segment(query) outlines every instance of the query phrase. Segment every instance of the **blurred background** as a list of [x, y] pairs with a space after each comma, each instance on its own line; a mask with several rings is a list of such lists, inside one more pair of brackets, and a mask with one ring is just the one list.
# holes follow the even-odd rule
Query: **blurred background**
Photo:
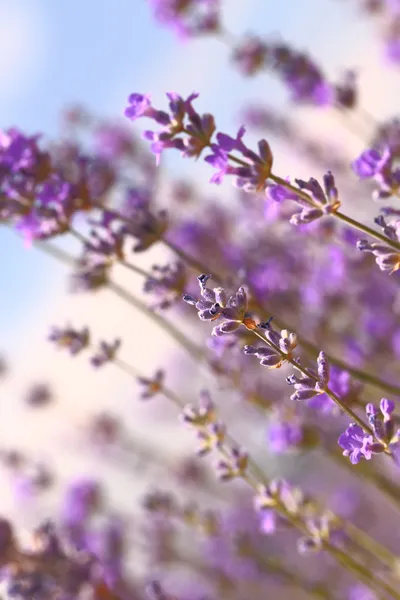
[[[199, 109], [215, 114], [219, 128], [232, 132], [240, 125], [240, 111], [247, 102], [261, 101], [284, 109], [288, 104], [286, 92], [278, 81], [266, 74], [247, 80], [228, 67], [231, 51], [226, 43], [209, 38], [184, 42], [177, 40], [172, 32], [157, 25], [145, 0], [74, 0], [54, 2], [50, 0], [0, 0], [0, 127], [7, 128], [15, 126], [30, 134], [39, 133], [47, 140], [55, 139], [62, 128], [62, 115], [69, 106], [80, 105], [99, 117], [124, 122], [123, 113], [128, 95], [133, 92], [150, 93], [158, 106], [165, 106], [164, 92], [173, 91], [185, 95], [195, 90], [200, 93]], [[111, 407], [127, 417], [136, 434], [159, 445], [166, 442], [172, 452], [185, 443], [184, 434], [170, 436], [163, 417], [152, 421], [146, 418], [146, 408], [136, 402], [137, 391], [133, 382], [109, 366], [95, 376], [84, 358], [70, 359], [45, 342], [50, 326], [70, 323], [79, 327], [90, 326], [98, 338], [124, 336], [123, 358], [148, 373], [167, 362], [172, 345], [156, 328], [105, 291], [93, 296], [70, 296], [66, 280], [67, 269], [33, 248], [26, 248], [16, 234], [4, 227], [0, 231], [0, 318], [1, 350], [9, 363], [9, 373], [1, 387], [0, 438], [5, 445], [31, 449], [38, 459], [51, 460], [57, 453], [57, 466], [67, 477], [70, 472], [87, 474], [98, 468], [99, 457], [82, 460], [82, 449], [74, 437], [90, 411]], [[363, 107], [370, 113], [384, 117], [396, 109], [400, 90], [399, 80], [381, 60], [381, 49], [372, 20], [360, 17], [355, 0], [226, 0], [223, 4], [224, 23], [233, 37], [249, 32], [281, 36], [315, 56], [330, 76], [336, 79], [345, 68], [355, 68], [359, 74]], [[297, 118], [304, 129], [319, 138], [329, 139], [335, 131], [335, 143], [351, 156], [363, 149], [362, 142], [331, 115], [298, 108]], [[207, 184], [210, 174], [206, 165], [182, 160], [175, 156], [166, 156], [161, 168], [177, 178], [189, 173], [201, 190]], [[37, 382], [49, 383], [57, 401], [44, 412], [27, 411], [23, 400], [30, 386]], [[310, 175], [306, 163], [297, 162], [278, 143], [276, 160], [281, 174]], [[7, 487], [1, 501], [2, 509], [18, 509], [15, 496]], [[124, 484], [124, 476], [102, 466], [104, 473], [117, 479], [119, 490]], [[129, 275], [120, 274], [120, 281], [132, 289], [140, 289]], [[229, 190], [213, 188], [209, 193], [229, 199]], [[176, 363], [181, 370], [184, 359], [177, 351]], [[74, 251], [74, 243], [61, 244]], [[363, 212], [363, 205], [350, 209]], [[138, 340], [152, 340], [139, 346]]]

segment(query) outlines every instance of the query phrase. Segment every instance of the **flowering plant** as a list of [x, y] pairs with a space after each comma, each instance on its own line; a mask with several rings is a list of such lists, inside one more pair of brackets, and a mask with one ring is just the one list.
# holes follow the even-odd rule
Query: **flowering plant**
[[[188, 387], [170, 384], [174, 358], [144, 374], [124, 349], [124, 338], [96, 339], [97, 332], [84, 324], [52, 324], [47, 340], [79, 361], [86, 358], [95, 378], [97, 371], [114, 367], [136, 384], [138, 398], [156, 406], [165, 401], [177, 409], [173, 433], [189, 430], [198, 439], [192, 455], [172, 458], [135, 439], [119, 415], [98, 411], [83, 432], [106, 461], [137, 461], [133, 478], [144, 466], [154, 469], [146, 478], [154, 485], [143, 494], [134, 539], [130, 539], [130, 516], [109, 504], [101, 477], [74, 480], [61, 492], [62, 506], [39, 523], [27, 548], [20, 541], [18, 527], [5, 516], [0, 519], [1, 579], [9, 597], [24, 600], [112, 600], [193, 598], [294, 597], [321, 600], [400, 600], [400, 546], [393, 525], [400, 512], [400, 387], [396, 367], [400, 354], [399, 294], [400, 248], [400, 210], [395, 206], [400, 193], [400, 119], [379, 120], [364, 112], [355, 74], [351, 69], [332, 82], [313, 58], [286, 43], [250, 35], [236, 41], [225, 31], [219, 0], [147, 0], [157, 22], [187, 41], [198, 36], [213, 36], [232, 42], [232, 63], [246, 78], [268, 70], [282, 81], [292, 106], [305, 105], [316, 111], [330, 111], [352, 125], [361, 114], [371, 127], [360, 156], [350, 157], [304, 135], [295, 122], [262, 105], [248, 108], [237, 131], [220, 131], [217, 116], [200, 110], [201, 98], [195, 91], [187, 97], [169, 91], [165, 107], [159, 107], [146, 92], [134, 90], [125, 103], [126, 123], [149, 118], [151, 125], [140, 140], [135, 130], [100, 121], [78, 109], [67, 114], [75, 134], [48, 145], [41, 137], [10, 128], [0, 134], [0, 221], [36, 249], [71, 267], [70, 290], [83, 295], [107, 290], [164, 331], [186, 353], [193, 375]], [[170, 180], [168, 199], [158, 177], [164, 153], [177, 151], [185, 158], [203, 160], [212, 170], [209, 186], [234, 183], [228, 199], [211, 200], [187, 181]], [[22, 488], [42, 494], [56, 485], [57, 473], [18, 449], [0, 449], [0, 463]], [[400, 60], [399, 0], [376, 0], [358, 3], [375, 21], [384, 22], [385, 57], [395, 64]], [[277, 136], [307, 157], [314, 170], [309, 178], [289, 177], [278, 170], [273, 141]], [[24, 399], [32, 411], [48, 406], [54, 399], [46, 384], [35, 384]], [[115, 274], [119, 266], [143, 286], [139, 295], [119, 284]], [[168, 262], [144, 268], [142, 258], [161, 246], [168, 252]], [[79, 245], [79, 255], [70, 254], [57, 243], [64, 236]], [[354, 197], [368, 205], [361, 220], [354, 216]], [[267, 135], [254, 144], [247, 129]], [[7, 374], [7, 365], [0, 362], [0, 376]], [[146, 341], [136, 339], [138, 353]]]

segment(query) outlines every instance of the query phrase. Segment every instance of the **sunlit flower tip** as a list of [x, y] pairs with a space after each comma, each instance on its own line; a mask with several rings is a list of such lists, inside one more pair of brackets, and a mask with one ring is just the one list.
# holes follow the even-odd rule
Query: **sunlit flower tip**
[[245, 317], [243, 320], [243, 325], [249, 330], [253, 330], [257, 329], [257, 324], [255, 320], [253, 318], [249, 317]]
[[297, 344], [297, 335], [286, 330], [281, 330], [281, 336], [279, 342], [279, 346], [282, 352], [289, 354], [296, 348]]
[[254, 506], [256, 511], [262, 511], [266, 509], [275, 507], [279, 503], [282, 484], [281, 480], [272, 480], [268, 486], [263, 485], [259, 485], [257, 490], [257, 494], [254, 499]]
[[219, 325], [215, 326], [212, 330], [212, 336], [219, 337], [226, 334], [233, 333], [238, 330], [242, 323], [241, 321], [225, 321], [225, 322]]
[[238, 45], [234, 48], [233, 57], [233, 62], [241, 73], [246, 76], [250, 76], [254, 75], [265, 67], [268, 53], [268, 45], [260, 38], [253, 36], [248, 36]]
[[245, 289], [241, 286], [236, 293], [236, 300], [235, 302], [236, 308], [239, 313], [240, 314], [244, 315], [247, 309], [248, 302], [247, 301], [247, 295]]
[[183, 422], [195, 427], [204, 427], [216, 422], [217, 417], [214, 404], [212, 402], [208, 397], [201, 397], [199, 406], [189, 405], [185, 406], [181, 415], [181, 419]]
[[53, 326], [50, 332], [48, 339], [56, 344], [59, 348], [66, 348], [70, 351], [71, 355], [76, 355], [89, 346], [90, 342], [90, 338], [89, 329], [85, 327], [80, 331], [74, 329], [68, 326], [63, 329], [55, 326]]
[[395, 410], [395, 404], [393, 401], [389, 400], [386, 398], [382, 398], [380, 402], [380, 408], [382, 415], [383, 413], [384, 420], [385, 422], [390, 420], [392, 412]]
[[390, 275], [400, 269], [400, 252], [394, 252], [392, 248], [381, 243], [369, 242], [365, 240], [358, 240], [356, 246], [361, 251], [373, 253], [375, 260], [381, 271], [388, 271]]
[[216, 464], [217, 475], [220, 480], [225, 481], [231, 480], [235, 478], [244, 476], [246, 472], [248, 464], [248, 453], [242, 448], [233, 447], [228, 451], [227, 455]]
[[269, 342], [275, 346], [279, 347], [281, 338], [281, 334], [270, 326], [265, 329], [265, 336]]
[[296, 226], [309, 224], [318, 219], [322, 217], [324, 213], [321, 209], [315, 208], [304, 208], [301, 212], [296, 214], [292, 215], [289, 221], [291, 224]]
[[266, 366], [270, 368], [279, 368], [283, 363], [282, 358], [276, 351], [271, 348], [267, 346], [259, 347], [254, 347], [249, 345], [245, 345], [243, 349], [244, 353], [249, 356], [254, 356], [259, 359], [261, 365]]
[[309, 519], [307, 523], [307, 527], [309, 532], [309, 536], [304, 537], [299, 540], [297, 546], [298, 550], [301, 554], [318, 551], [324, 547], [324, 543], [329, 541], [333, 532], [334, 532], [335, 526], [334, 520], [331, 515], [328, 513], [317, 518]]
[[115, 339], [114, 342], [109, 342], [101, 341], [96, 352], [90, 359], [91, 364], [96, 368], [103, 367], [106, 363], [111, 362], [116, 358], [116, 355], [122, 343], [121, 339]]
[[215, 421], [207, 425], [204, 429], [200, 429], [197, 434], [197, 437], [200, 442], [200, 444], [196, 452], [199, 456], [203, 456], [213, 450], [213, 449], [221, 447], [225, 440], [226, 431], [226, 427], [224, 423]]
[[160, 369], [155, 372], [154, 378], [138, 377], [137, 378], [138, 383], [142, 386], [143, 390], [140, 397], [145, 400], [153, 397], [162, 391], [164, 383], [165, 377], [165, 370]]

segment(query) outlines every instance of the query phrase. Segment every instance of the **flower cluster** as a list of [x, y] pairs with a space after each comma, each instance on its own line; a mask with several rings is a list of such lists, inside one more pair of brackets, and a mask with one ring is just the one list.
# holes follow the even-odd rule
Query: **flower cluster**
[[386, 199], [397, 194], [400, 186], [400, 169], [396, 167], [393, 155], [390, 148], [386, 146], [382, 151], [378, 150], [374, 148], [366, 150], [352, 163], [353, 172], [361, 179], [372, 179], [377, 183], [378, 187], [373, 196], [376, 200]]
[[216, 33], [219, 31], [220, 24], [219, 20], [220, 0], [148, 0], [154, 14], [155, 19], [161, 24], [170, 28], [180, 37], [184, 38], [191, 37], [195, 37], [200, 35]]
[[357, 91], [354, 73], [350, 71], [345, 73], [342, 80], [335, 84], [329, 82], [322, 70], [310, 56], [297, 50], [284, 42], [266, 42], [256, 36], [249, 36], [234, 48], [233, 58], [234, 62], [242, 73], [246, 75], [253, 75], [264, 68], [270, 70], [280, 78], [288, 89], [292, 102], [297, 103], [309, 104], [320, 107], [331, 106], [337, 106], [341, 108], [354, 108], [357, 102]]
[[[236, 69], [245, 76], [272, 74], [283, 83], [290, 96], [290, 114], [261, 102], [246, 109], [233, 129], [220, 129], [213, 114], [197, 110], [198, 94], [167, 93], [167, 109], [156, 108], [149, 95], [131, 93], [125, 111], [126, 125], [97, 118], [83, 107], [72, 107], [63, 114], [61, 135], [50, 143], [14, 128], [0, 132], [0, 223], [15, 229], [39, 251], [71, 267], [71, 290], [94, 292], [90, 319], [97, 318], [96, 301], [104, 292], [115, 297], [117, 322], [130, 322], [119, 307], [133, 308], [142, 323], [130, 361], [122, 352], [130, 346], [117, 333], [93, 343], [94, 327], [52, 327], [48, 337], [54, 346], [88, 358], [90, 377], [99, 377], [101, 388], [95, 411], [72, 423], [72, 443], [63, 444], [69, 454], [64, 468], [54, 463], [48, 430], [33, 423], [46, 410], [63, 410], [62, 391], [41, 372], [23, 392], [18, 407], [29, 411], [33, 450], [20, 449], [6, 421], [8, 413], [22, 423], [19, 412], [4, 410], [0, 465], [11, 486], [11, 507], [22, 522], [37, 521], [32, 538], [21, 539], [14, 523], [0, 517], [0, 583], [8, 597], [20, 600], [127, 600], [147, 598], [154, 600], [287, 597], [289, 588], [298, 596], [326, 600], [400, 600], [395, 519], [400, 507], [399, 462], [400, 422], [396, 408], [400, 393], [397, 371], [400, 347], [398, 272], [400, 268], [400, 210], [395, 203], [400, 193], [400, 120], [394, 116], [381, 121], [365, 110], [354, 69], [342, 70], [339, 79], [330, 79], [308, 48], [303, 51], [278, 38], [229, 33], [224, 23], [220, 0], [148, 0], [156, 21], [187, 40], [207, 33], [229, 46]], [[164, 150], [175, 149], [185, 158], [201, 159], [213, 169], [211, 184], [234, 183], [228, 198], [222, 197], [224, 186], [203, 190], [200, 180], [170, 179], [159, 168]], [[392, 62], [399, 59], [399, 0], [361, 0], [370, 18], [381, 19]], [[125, 410], [119, 401], [105, 408], [99, 404], [122, 393], [108, 374], [98, 374], [107, 363], [131, 385], [138, 400], [157, 399]], [[170, 408], [197, 438], [197, 448], [180, 454], [170, 438], [185, 443], [184, 432], [169, 431]], [[304, 127], [303, 115], [325, 107], [323, 119], [339, 119], [327, 140], [321, 127]], [[358, 136], [364, 150], [354, 161], [344, 137], [345, 127]], [[153, 121], [143, 144], [127, 125], [141, 118]], [[139, 368], [145, 345], [157, 352], [148, 377]], [[159, 342], [147, 319], [179, 347], [179, 357]], [[13, 372], [1, 381], [5, 398], [21, 375]], [[302, 158], [297, 177], [288, 175], [287, 158]], [[69, 474], [74, 448], [79, 450], [79, 473]], [[102, 469], [83, 467], [83, 449]], [[387, 201], [376, 216], [370, 197]], [[257, 130], [253, 140], [242, 123]], [[0, 358], [0, 377], [9, 370]]]
[[272, 328], [269, 322], [260, 325], [265, 330], [266, 346], [255, 347], [250, 345], [245, 345], [243, 349], [245, 355], [258, 357], [260, 364], [269, 368], [279, 368], [287, 361], [293, 360], [293, 352], [297, 345], [297, 335], [284, 329], [279, 333]]
[[370, 460], [374, 454], [379, 454], [388, 450], [392, 451], [397, 446], [400, 439], [400, 429], [396, 429], [395, 420], [392, 415], [395, 408], [394, 402], [382, 397], [379, 410], [372, 404], [367, 404], [366, 409], [366, 413], [373, 435], [367, 433], [357, 424], [351, 423], [346, 430], [339, 438], [338, 443], [343, 449], [343, 455], [348, 457], [353, 464], [357, 464], [362, 458]]
[[198, 278], [200, 288], [201, 298], [198, 300], [191, 295], [187, 294], [183, 295], [183, 300], [187, 303], [196, 307], [198, 311], [198, 315], [201, 320], [212, 321], [223, 319], [223, 322], [213, 328], [212, 335], [219, 337], [225, 334], [237, 331], [242, 324], [249, 330], [255, 329], [256, 325], [254, 320], [246, 314], [248, 306], [246, 290], [241, 286], [234, 296], [228, 296], [224, 288], [220, 287], [211, 289], [207, 287], [207, 281], [213, 276], [202, 274]]
[[176, 301], [182, 297], [187, 284], [187, 271], [183, 262], [175, 262], [163, 266], [157, 265], [153, 265], [151, 274], [145, 281], [143, 289], [145, 293], [150, 294], [156, 299], [153, 307], [163, 310], [171, 307]]
[[[308, 182], [298, 179], [295, 180], [299, 190], [287, 186], [283, 183], [273, 184], [269, 185], [266, 190], [267, 198], [277, 202], [281, 202], [287, 200], [292, 200], [302, 206], [302, 210], [291, 217], [290, 222], [294, 225], [308, 224], [322, 217], [336, 212], [340, 207], [340, 201], [334, 178], [330, 171], [323, 176], [323, 186], [314, 178], [310, 178]], [[305, 191], [307, 195], [302, 194], [301, 191]]]

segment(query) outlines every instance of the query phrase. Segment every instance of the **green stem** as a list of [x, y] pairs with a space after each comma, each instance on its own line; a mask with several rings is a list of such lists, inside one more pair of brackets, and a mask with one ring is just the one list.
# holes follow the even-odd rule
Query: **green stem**
[[[363, 422], [363, 421], [351, 408], [347, 407], [335, 393], [327, 387], [323, 390], [342, 411], [348, 415], [352, 421], [356, 423], [367, 433], [373, 436], [373, 432], [371, 428]], [[272, 342], [255, 330], [253, 330], [254, 335], [264, 342], [263, 343], [273, 348], [282, 358], [284, 360], [289, 363], [307, 377], [312, 379], [316, 382], [318, 382], [318, 378], [311, 373], [292, 358], [281, 350], [277, 345]]]
[[147, 316], [166, 331], [196, 362], [204, 360], [204, 354], [202, 349], [193, 343], [168, 321], [157, 313], [148, 308], [146, 304], [118, 284], [112, 281], [109, 281], [108, 286], [109, 290]]
[[[377, 588], [378, 580], [372, 579], [368, 570], [363, 566], [339, 549], [325, 541], [323, 548], [344, 567], [364, 583], [370, 585], [373, 589]], [[373, 540], [365, 533], [353, 527], [352, 532], [357, 534], [357, 542], [361, 548], [374, 555], [379, 560], [385, 560], [387, 565], [389, 560], [392, 568], [397, 562], [397, 558], [379, 544]], [[249, 465], [246, 474], [241, 477], [257, 492], [260, 485], [267, 485], [268, 483], [265, 478], [261, 471], [253, 461], [249, 458]], [[300, 518], [296, 518], [288, 512], [286, 508], [281, 504], [276, 507], [277, 511], [304, 534], [309, 535], [308, 529], [306, 525]], [[180, 408], [184, 407], [184, 402], [171, 391], [163, 387], [161, 391], [171, 401]], [[390, 593], [396, 600], [400, 600], [400, 595], [388, 584], [379, 578], [379, 584], [384, 591]], [[225, 457], [230, 456], [228, 451], [222, 444], [217, 450]], [[230, 436], [225, 437], [229, 443], [235, 447], [239, 447], [236, 441]], [[341, 522], [346, 527], [348, 523]]]
[[[397, 251], [400, 251], [400, 243], [393, 240], [348, 216], [336, 211], [331, 216], [337, 218], [348, 225], [376, 239]], [[306, 192], [291, 184], [284, 179], [271, 173], [269, 178], [277, 184], [296, 194], [300, 198], [305, 201], [311, 206], [315, 206], [315, 203], [310, 195]]]
[[[111, 281], [108, 285], [109, 289], [111, 290], [122, 299], [134, 305], [152, 319], [164, 327], [169, 334], [176, 340], [178, 344], [191, 354], [199, 358], [201, 353], [204, 361], [204, 354], [201, 349], [188, 341], [186, 337], [166, 321], [157, 318], [157, 314], [152, 311], [143, 303], [136, 299], [127, 291], [117, 284]], [[353, 377], [370, 385], [383, 390], [392, 394], [400, 395], [400, 386], [390, 384], [379, 378], [373, 375], [356, 368], [350, 366], [346, 363], [335, 357], [327, 354], [328, 362], [343, 370], [348, 371]], [[34, 246], [43, 252], [64, 263], [72, 266], [77, 262], [70, 254], [59, 248], [47, 242], [34, 242]], [[318, 357], [319, 349], [315, 345], [299, 337], [299, 345], [314, 357]], [[181, 258], [188, 264], [199, 271], [206, 272], [209, 270], [196, 261], [196, 266], [193, 265], [193, 259], [189, 257], [181, 250], [177, 249]], [[287, 329], [291, 331], [294, 328], [284, 323], [274, 316], [275, 323], [279, 329]], [[217, 282], [222, 282], [222, 278], [218, 274], [213, 276]], [[174, 245], [168, 243], [170, 248], [175, 251]], [[264, 307], [265, 312], [270, 313], [268, 307]], [[256, 307], [262, 310], [261, 304]], [[134, 269], [137, 274], [139, 269]], [[140, 275], [145, 276], [143, 271]]]
[[[330, 364], [334, 365], [350, 374], [356, 379], [387, 392], [400, 396], [400, 386], [389, 383], [374, 375], [357, 368], [349, 366], [347, 363], [331, 355], [327, 354], [327, 358]], [[166, 240], [161, 240], [173, 251], [189, 266], [199, 273], [209, 273], [210, 271], [205, 265], [189, 256], [182, 250]], [[316, 345], [298, 335], [298, 343], [307, 353], [316, 358], [320, 352]], [[274, 316], [274, 321], [279, 329], [286, 329], [294, 332], [294, 328], [286, 323], [282, 322], [279, 318]], [[254, 307], [257, 311], [270, 314], [274, 313], [267, 306], [263, 306], [256, 301]], [[213, 279], [218, 283], [223, 283], [224, 278], [213, 269]]]
[[372, 237], [374, 237], [380, 241], [398, 251], [400, 251], [400, 243], [399, 243], [372, 229], [365, 225], [346, 215], [338, 211], [332, 215], [334, 216], [343, 222], [352, 227]]
[[[380, 389], [386, 392], [400, 396], [400, 387], [389, 383], [376, 376], [357, 368], [351, 367], [345, 362], [333, 356], [327, 354], [328, 361], [339, 368], [346, 371], [358, 380]], [[196, 271], [200, 273], [208, 273], [209, 269], [203, 264], [195, 258], [188, 255], [181, 249], [171, 242], [163, 238], [162, 243], [172, 251], [188, 265]], [[319, 350], [316, 345], [298, 336], [299, 345], [312, 356], [318, 356]], [[123, 260], [122, 264], [127, 268], [145, 277], [149, 277], [150, 274], [134, 265]], [[280, 321], [279, 317], [274, 317], [275, 322], [280, 329], [287, 329], [292, 331], [293, 327]], [[264, 312], [271, 313], [267, 306], [262, 306], [256, 300], [254, 309]], [[214, 279], [217, 283], [222, 284], [224, 279], [221, 275], [214, 271], [212, 274]], [[72, 234], [84, 243], [85, 239], [82, 235], [73, 230]], [[47, 244], [48, 248], [51, 245]]]
[[127, 269], [141, 276], [146, 279], [151, 278], [152, 274], [138, 266], [134, 264], [128, 262], [124, 260], [120, 260], [119, 263]]

